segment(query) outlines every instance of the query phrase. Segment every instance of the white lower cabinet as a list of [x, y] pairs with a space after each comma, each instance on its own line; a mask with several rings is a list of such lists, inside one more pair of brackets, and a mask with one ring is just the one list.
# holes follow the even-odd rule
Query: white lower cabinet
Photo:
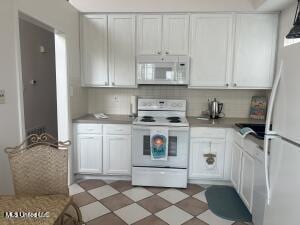
[[232, 146], [232, 158], [231, 177], [231, 181], [234, 187], [239, 194], [241, 198], [250, 212], [252, 212], [253, 196], [254, 191], [254, 187], [255, 159], [254, 157], [255, 151], [261, 151], [253, 147], [254, 143], [251, 143], [247, 140], [243, 141], [241, 147], [238, 143], [238, 140], [235, 140]]
[[104, 136], [103, 149], [103, 173], [106, 174], [110, 174], [115, 175], [113, 174], [122, 175], [130, 175], [131, 173], [131, 135], [107, 135], [109, 136]]
[[77, 168], [76, 173], [83, 174], [127, 175], [131, 175], [131, 125], [108, 124], [102, 125], [103, 124], [83, 123], [74, 124], [74, 137], [75, 161], [76, 162], [75, 168]]
[[232, 162], [231, 177], [231, 181], [233, 185], [237, 191], [239, 193], [240, 183], [241, 165], [242, 151], [241, 147], [234, 143], [232, 149]]
[[98, 173], [102, 173], [102, 135], [92, 134], [78, 134], [77, 137], [77, 150], [78, 172], [81, 173], [92, 173], [90, 174]]
[[254, 185], [254, 177], [255, 161], [248, 153], [244, 152], [243, 151], [242, 158], [242, 166], [241, 175], [240, 192], [239, 192], [241, 197], [248, 208], [251, 213], [252, 211], [253, 191]]
[[209, 139], [193, 138], [191, 141], [191, 145], [189, 175], [190, 178], [217, 179], [222, 179], [224, 176], [224, 168], [225, 146], [225, 140], [213, 139]]
[[201, 179], [220, 180], [224, 179], [224, 165], [226, 150], [226, 130], [218, 128], [210, 128], [196, 127], [191, 129], [190, 149], [189, 170], [189, 179]]

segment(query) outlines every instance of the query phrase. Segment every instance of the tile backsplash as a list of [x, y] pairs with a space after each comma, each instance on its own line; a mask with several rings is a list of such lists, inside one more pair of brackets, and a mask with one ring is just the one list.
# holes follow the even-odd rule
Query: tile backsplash
[[268, 91], [260, 90], [215, 90], [193, 89], [189, 89], [183, 86], [141, 86], [136, 89], [108, 88], [88, 88], [88, 113], [97, 113], [101, 112], [109, 114], [130, 114], [130, 98], [132, 95], [136, 95], [140, 97], [155, 98], [180, 99], [187, 99], [187, 112], [188, 116], [199, 116], [202, 111], [207, 110], [207, 103], [208, 99], [217, 98], [217, 100], [224, 103], [224, 111], [227, 117], [238, 117], [243, 118], [248, 117], [250, 106], [252, 96], [264, 96], [268, 95]]

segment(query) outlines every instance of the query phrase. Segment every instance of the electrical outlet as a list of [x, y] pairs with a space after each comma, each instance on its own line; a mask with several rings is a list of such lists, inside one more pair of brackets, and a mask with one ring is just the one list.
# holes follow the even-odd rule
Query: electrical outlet
[[0, 90], [0, 104], [5, 104], [5, 90]]

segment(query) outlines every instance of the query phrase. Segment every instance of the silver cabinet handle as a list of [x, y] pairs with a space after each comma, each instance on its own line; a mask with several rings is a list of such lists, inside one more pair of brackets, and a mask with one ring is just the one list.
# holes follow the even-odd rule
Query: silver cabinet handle
[[167, 51], [164, 53], [167, 55], [170, 53]]
[[112, 86], [115, 86], [115, 82], [112, 82]]
[[225, 86], [228, 87], [229, 87], [229, 83], [226, 83]]
[[237, 83], [234, 83], [234, 87], [237, 87]]
[[161, 53], [161, 51], [159, 51], [156, 53], [160, 55]]

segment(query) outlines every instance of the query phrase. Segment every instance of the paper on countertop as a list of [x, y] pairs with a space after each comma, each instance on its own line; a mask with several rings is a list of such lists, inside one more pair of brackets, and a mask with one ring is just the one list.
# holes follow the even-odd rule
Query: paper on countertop
[[100, 119], [108, 119], [109, 118], [106, 114], [102, 113], [98, 113], [94, 114], [95, 118]]

